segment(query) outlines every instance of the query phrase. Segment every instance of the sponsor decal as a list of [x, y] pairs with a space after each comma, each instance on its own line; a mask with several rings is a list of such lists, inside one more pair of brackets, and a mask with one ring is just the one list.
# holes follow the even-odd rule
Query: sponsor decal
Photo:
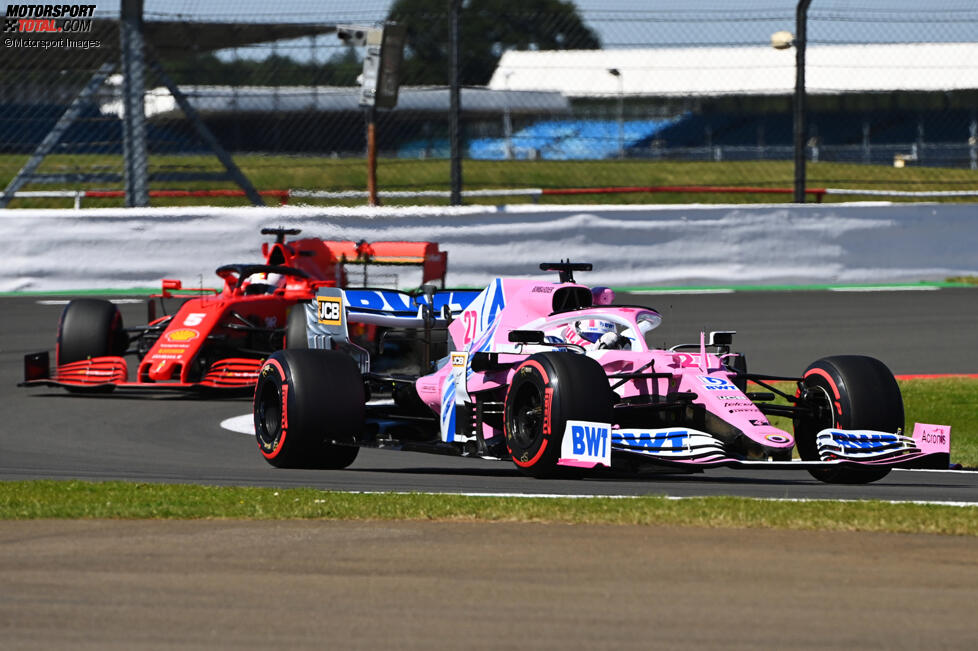
[[552, 286], [534, 286], [530, 293], [541, 293], [550, 294], [554, 291], [555, 287], [551, 285]]
[[468, 354], [464, 352], [453, 352], [450, 357], [451, 359], [452, 373], [455, 384], [455, 403], [457, 407], [469, 401], [469, 397], [466, 384], [467, 376], [466, 371], [468, 359]]
[[921, 441], [936, 445], [945, 445], [947, 442], [947, 436], [942, 432], [924, 432], [921, 436]]
[[319, 323], [326, 325], [330, 325], [337, 326], [342, 324], [342, 312], [343, 306], [341, 297], [329, 297], [317, 296], [318, 308], [317, 316]]
[[451, 364], [454, 368], [463, 367], [466, 365], [468, 354], [463, 352], [452, 352], [451, 355]]
[[939, 425], [919, 423], [915, 423], [913, 434], [913, 438], [922, 451], [926, 453], [941, 452], [949, 452], [950, 448], [950, 443], [951, 427], [947, 425]]
[[831, 430], [830, 433], [832, 439], [844, 450], [867, 450], [881, 447], [885, 445], [898, 443], [899, 439], [897, 435], [884, 433], [862, 433]]
[[711, 376], [699, 376], [705, 390], [710, 391], [737, 391], [736, 387], [726, 378]]
[[549, 437], [552, 432], [552, 414], [553, 388], [548, 387], [545, 389], [544, 406], [544, 414], [542, 430], [544, 437]]
[[169, 332], [167, 335], [167, 340], [179, 342], [184, 342], [193, 340], [199, 337], [200, 333], [196, 330], [189, 328], [184, 328]]
[[[403, 313], [396, 316], [405, 316], [409, 314], [413, 317], [419, 317], [421, 313], [421, 305], [415, 303], [415, 298], [403, 292], [379, 290], [348, 289], [344, 291], [349, 308], [354, 311], [360, 308], [367, 310], [387, 312]], [[471, 290], [458, 290], [456, 291], [439, 291], [434, 295], [433, 306], [435, 314], [441, 314], [443, 307], [447, 305], [453, 314], [460, 313], [479, 293]], [[418, 297], [419, 302], [426, 303], [425, 297]]]
[[611, 428], [610, 424], [584, 421], [569, 420], [566, 425], [561, 447], [561, 456], [557, 464], [582, 467], [592, 467], [598, 464], [610, 466]]
[[688, 444], [689, 430], [670, 430], [641, 431], [631, 430], [621, 430], [616, 433], [615, 440], [629, 447], [653, 453], [676, 452], [684, 452]]
[[785, 444], [791, 441], [787, 436], [772, 434], [767, 434], [764, 438], [769, 441], [776, 444]]

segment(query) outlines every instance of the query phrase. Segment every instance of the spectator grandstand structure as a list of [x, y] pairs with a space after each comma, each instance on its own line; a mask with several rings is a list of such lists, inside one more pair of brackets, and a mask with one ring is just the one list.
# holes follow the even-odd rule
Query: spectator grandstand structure
[[[625, 146], [628, 156], [709, 159], [790, 158], [792, 137], [791, 100], [795, 84], [794, 54], [762, 46], [616, 49], [585, 51], [506, 51], [488, 87], [559, 91], [570, 102], [576, 120], [532, 124], [512, 135], [512, 152], [536, 152], [542, 158], [581, 158], [580, 140], [594, 142], [590, 158], [605, 158], [615, 156], [614, 113], [626, 130]], [[811, 157], [856, 162], [887, 162], [897, 157], [935, 164], [975, 166], [978, 95], [978, 43], [890, 43], [850, 45], [810, 45], [807, 56], [806, 86], [809, 99], [808, 136]], [[472, 157], [494, 157], [505, 144], [503, 139], [475, 141]]]

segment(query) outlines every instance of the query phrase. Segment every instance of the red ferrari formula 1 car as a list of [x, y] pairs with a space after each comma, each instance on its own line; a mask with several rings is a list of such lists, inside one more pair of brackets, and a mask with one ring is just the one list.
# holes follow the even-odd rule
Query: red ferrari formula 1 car
[[[262, 235], [275, 235], [275, 242], [262, 244], [264, 264], [227, 264], [215, 270], [224, 283], [221, 289], [183, 289], [177, 280], [162, 280], [162, 292], [148, 297], [148, 325], [124, 328], [120, 312], [114, 304], [104, 299], [75, 299], [64, 308], [58, 328], [54, 370], [52, 374], [48, 351], [25, 355], [25, 380], [20, 386], [61, 386], [73, 392], [98, 392], [118, 389], [165, 390], [252, 390], [265, 357], [294, 341], [297, 346], [306, 347], [303, 310], [290, 310], [296, 303], [311, 301], [320, 287], [348, 285], [347, 271], [359, 266], [365, 285], [371, 265], [416, 265], [422, 267], [422, 283], [440, 282], [443, 288], [448, 256], [432, 242], [374, 242], [330, 241], [308, 238], [286, 241], [286, 237], [300, 234], [298, 229], [262, 229]], [[179, 299], [183, 302], [173, 314], [166, 314], [167, 299]], [[127, 355], [138, 359], [131, 370]], [[164, 313], [157, 317], [157, 306]]]

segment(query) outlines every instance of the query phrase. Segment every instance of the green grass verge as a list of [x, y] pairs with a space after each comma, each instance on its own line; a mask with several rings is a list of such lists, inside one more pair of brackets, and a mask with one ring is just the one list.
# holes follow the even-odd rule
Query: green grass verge
[[[872, 501], [846, 502], [781, 502], [728, 497], [675, 500], [662, 497], [573, 499], [569, 498], [496, 498], [411, 494], [356, 494], [305, 489], [280, 489], [70, 481], [0, 482], [0, 519], [68, 518], [183, 519], [294, 519], [299, 518], [360, 520], [513, 521], [752, 528], [978, 535], [978, 519], [973, 508], [888, 503]], [[978, 467], [978, 395], [978, 378], [901, 380], [908, 428], [915, 422], [952, 425], [952, 461], [968, 467]], [[790, 421], [772, 418], [774, 425], [790, 430]], [[786, 383], [780, 384], [783, 391], [792, 388]]]
[[[594, 161], [463, 161], [463, 189], [500, 188], [550, 188], [702, 185], [792, 188], [794, 175], [793, 161], [733, 161], [727, 162], [624, 160]], [[363, 190], [367, 187], [365, 159], [243, 154], [234, 156], [237, 164], [259, 190], [288, 189]], [[892, 189], [908, 191], [977, 189], [978, 170], [912, 167], [898, 169], [888, 166], [820, 162], [807, 165], [808, 188]], [[548, 196], [536, 199], [541, 203], [556, 204], [603, 203], [786, 203], [792, 201], [792, 194], [635, 193], [623, 194]], [[383, 158], [378, 159], [378, 190], [449, 190], [451, 174], [449, 161]], [[48, 155], [38, 172], [47, 173], [71, 173], [101, 171], [122, 172], [122, 156], [102, 155]], [[224, 171], [214, 156], [155, 156], [150, 157], [150, 172], [177, 171], [220, 172]], [[245, 198], [205, 198], [171, 199], [154, 198], [151, 205], [247, 205]], [[204, 189], [235, 188], [230, 182], [202, 181], [151, 183], [151, 189]], [[0, 183], [5, 186], [27, 160], [27, 155], [0, 155]], [[11, 208], [38, 208], [71, 207], [70, 199], [16, 199]], [[526, 197], [471, 199], [470, 204], [526, 203], [534, 200]], [[388, 205], [447, 204], [447, 199], [387, 199]], [[122, 207], [123, 199], [86, 199], [84, 207]], [[343, 200], [303, 200], [317, 205], [365, 205], [362, 199]], [[51, 186], [31, 184], [25, 190], [64, 189], [87, 189], [83, 184]], [[839, 202], [873, 198], [853, 196], [825, 196], [824, 202]], [[122, 189], [120, 184], [101, 185], [98, 189]], [[893, 201], [913, 201], [913, 198], [893, 198]], [[974, 197], [946, 201], [974, 201]]]
[[962, 378], [938, 378], [934, 379], [904, 380], [899, 382], [905, 405], [906, 426], [911, 432], [914, 422], [950, 425], [952, 442], [951, 461], [967, 468], [978, 468], [978, 408], [978, 379]]
[[394, 520], [506, 522], [543, 522], [585, 524], [644, 525], [843, 531], [863, 531], [978, 536], [978, 519], [973, 508], [932, 505], [898, 504], [876, 501], [841, 502], [835, 501], [784, 502], [727, 497], [675, 500], [662, 497], [614, 498], [523, 498], [412, 494], [354, 494], [304, 489], [287, 489], [67, 481], [0, 482], [0, 519], [77, 518], [121, 519], [258, 519]]
[[957, 276], [945, 279], [948, 283], [952, 283], [958, 285], [978, 285], [978, 276]]

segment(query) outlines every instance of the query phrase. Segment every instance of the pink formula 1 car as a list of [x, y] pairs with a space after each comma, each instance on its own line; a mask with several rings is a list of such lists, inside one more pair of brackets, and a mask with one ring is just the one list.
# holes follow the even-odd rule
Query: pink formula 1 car
[[[744, 356], [730, 351], [732, 332], [714, 332], [695, 343], [654, 350], [647, 345], [646, 333], [661, 324], [660, 314], [645, 307], [613, 304], [613, 291], [577, 285], [572, 272], [590, 269], [590, 265], [565, 262], [540, 265], [560, 273], [559, 282], [498, 278], [475, 297], [429, 290], [427, 298], [411, 304], [324, 287], [306, 312], [310, 349], [277, 351], [262, 366], [253, 403], [258, 447], [267, 462], [280, 467], [342, 468], [353, 462], [360, 446], [387, 447], [511, 460], [525, 475], [551, 477], [609, 468], [637, 471], [649, 466], [683, 473], [716, 467], [804, 469], [823, 482], [862, 483], [879, 480], [893, 468], [948, 468], [950, 446], [949, 431], [917, 428], [912, 436], [903, 435], [904, 413], [899, 387], [885, 364], [865, 356], [832, 356], [815, 362], [798, 378], [748, 374]], [[349, 342], [347, 320], [411, 329], [426, 347], [420, 375], [380, 373], [367, 353]], [[782, 430], [768, 422], [769, 415], [791, 418], [793, 432]], [[437, 332], [448, 329], [439, 360]], [[782, 391], [782, 381], [792, 381], [797, 389]]]
[[[58, 324], [55, 364], [52, 372], [47, 351], [25, 356], [25, 380], [20, 386], [57, 385], [74, 392], [100, 392], [116, 390], [252, 392], [263, 362], [271, 353], [284, 347], [306, 347], [304, 316], [292, 307], [311, 300], [319, 287], [347, 286], [349, 272], [356, 268], [366, 285], [368, 269], [381, 265], [415, 265], [422, 269], [422, 282], [444, 282], [448, 255], [431, 242], [373, 242], [332, 241], [315, 238], [285, 239], [300, 233], [298, 229], [262, 229], [262, 234], [275, 236], [275, 241], [262, 244], [263, 264], [225, 264], [215, 271], [224, 283], [221, 289], [183, 289], [179, 280], [162, 280], [162, 292], [149, 297], [147, 325], [125, 328], [118, 307], [104, 299], [82, 299], [69, 302]], [[172, 314], [165, 313], [169, 298], [181, 303]]]

